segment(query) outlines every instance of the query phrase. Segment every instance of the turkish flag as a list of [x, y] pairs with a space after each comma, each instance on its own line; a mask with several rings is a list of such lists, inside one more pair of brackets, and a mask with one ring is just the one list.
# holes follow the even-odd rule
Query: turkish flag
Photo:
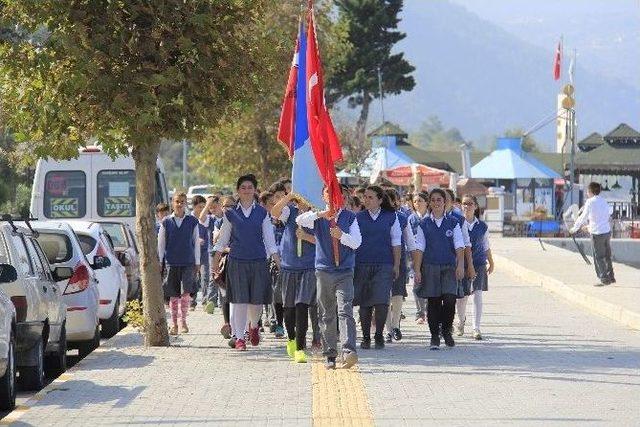
[[557, 46], [554, 63], [554, 80], [557, 80], [556, 81], [560, 79], [561, 71], [561, 66], [562, 46], [560, 41]]
[[344, 160], [340, 144], [325, 103], [323, 75], [316, 37], [312, 3], [309, 2], [307, 37], [306, 70], [307, 88], [307, 114], [311, 145], [320, 175], [329, 190], [330, 200], [330, 208], [337, 209], [344, 205], [341, 189], [335, 171], [335, 164]]

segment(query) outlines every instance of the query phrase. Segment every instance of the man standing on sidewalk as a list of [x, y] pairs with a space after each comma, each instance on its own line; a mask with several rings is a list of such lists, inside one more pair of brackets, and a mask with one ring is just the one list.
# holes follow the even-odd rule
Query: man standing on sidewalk
[[600, 281], [594, 286], [602, 286], [611, 284], [616, 282], [612, 266], [610, 241], [611, 236], [609, 204], [600, 196], [601, 188], [601, 184], [592, 181], [588, 186], [587, 192], [588, 198], [570, 233], [573, 234], [580, 230], [588, 221], [588, 228], [592, 238], [593, 254], [596, 273]]

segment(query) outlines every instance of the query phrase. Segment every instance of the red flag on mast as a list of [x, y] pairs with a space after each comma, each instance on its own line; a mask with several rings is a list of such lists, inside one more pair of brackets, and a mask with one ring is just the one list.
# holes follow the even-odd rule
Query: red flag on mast
[[[308, 19], [306, 60], [307, 106], [308, 127], [311, 145], [320, 176], [328, 189], [329, 201], [329, 210], [333, 214], [345, 204], [335, 170], [335, 164], [343, 159], [341, 147], [325, 103], [323, 74], [317, 42], [316, 35], [312, 0], [308, 1]], [[336, 238], [332, 238], [332, 246], [335, 266], [340, 264], [339, 242]], [[336, 218], [330, 220], [330, 227], [336, 227]]]
[[562, 46], [562, 41], [559, 41], [556, 51], [554, 63], [554, 80], [559, 80], [561, 75], [561, 68]]
[[325, 103], [323, 73], [318, 48], [316, 36], [312, 2], [309, 0], [307, 39], [306, 68], [307, 90], [307, 110], [310, 138], [315, 159], [319, 169], [320, 175], [329, 190], [331, 209], [338, 209], [344, 205], [341, 189], [335, 171], [335, 164], [343, 160], [341, 147]]

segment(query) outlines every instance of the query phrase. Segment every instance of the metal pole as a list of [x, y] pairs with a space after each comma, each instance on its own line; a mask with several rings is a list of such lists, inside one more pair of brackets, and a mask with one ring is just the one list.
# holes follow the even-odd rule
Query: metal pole
[[186, 191], [187, 187], [187, 143], [186, 139], [183, 139], [182, 142], [182, 186], [185, 191]]
[[571, 134], [570, 135], [571, 148], [570, 157], [570, 187], [571, 191], [570, 196], [570, 205], [573, 204], [573, 191], [575, 179], [575, 117], [575, 111], [572, 109], [566, 111], [569, 116], [570, 130]]
[[378, 78], [378, 82], [380, 98], [381, 112], [382, 116], [382, 120], [383, 124], [386, 120], [385, 119], [385, 113], [384, 109], [383, 100], [384, 95], [382, 87], [382, 77], [381, 68], [379, 67], [377, 68]]

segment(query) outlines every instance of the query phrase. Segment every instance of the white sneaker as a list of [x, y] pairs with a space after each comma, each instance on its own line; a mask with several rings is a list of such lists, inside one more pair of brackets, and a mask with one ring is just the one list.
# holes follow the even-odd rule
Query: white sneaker
[[456, 336], [463, 336], [464, 334], [464, 322], [463, 322], [456, 324], [454, 328], [455, 330]]
[[473, 338], [476, 340], [482, 340], [482, 336], [480, 330], [476, 329], [473, 332]]

